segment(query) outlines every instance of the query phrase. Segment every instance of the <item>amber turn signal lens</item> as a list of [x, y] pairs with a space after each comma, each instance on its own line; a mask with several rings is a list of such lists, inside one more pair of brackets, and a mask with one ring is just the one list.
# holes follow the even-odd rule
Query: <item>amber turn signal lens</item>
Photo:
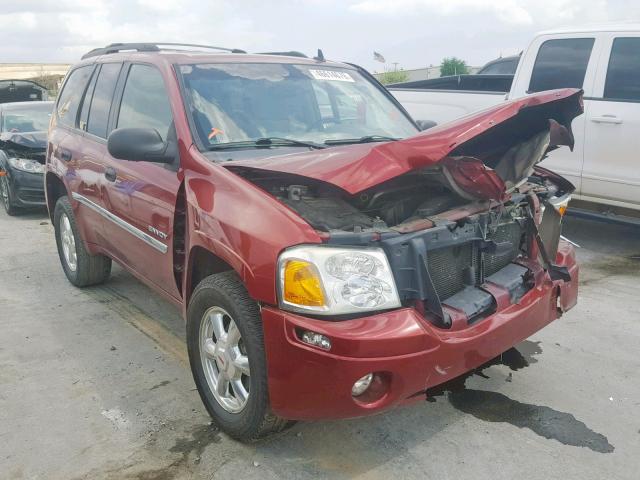
[[564, 216], [566, 212], [567, 208], [567, 205], [564, 205], [559, 207], [558, 206], [557, 210], [560, 215], [560, 216]]
[[286, 262], [284, 269], [284, 278], [283, 297], [285, 301], [292, 304], [308, 306], [325, 306], [325, 299], [319, 274], [316, 267], [311, 263], [300, 260], [290, 260]]

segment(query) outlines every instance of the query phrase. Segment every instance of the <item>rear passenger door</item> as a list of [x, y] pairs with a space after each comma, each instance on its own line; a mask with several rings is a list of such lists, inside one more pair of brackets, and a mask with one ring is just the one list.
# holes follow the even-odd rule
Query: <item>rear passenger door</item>
[[[105, 240], [110, 254], [141, 276], [175, 298], [180, 298], [173, 270], [173, 224], [177, 195], [180, 184], [178, 176], [178, 161], [173, 165], [160, 164], [143, 161], [127, 161], [113, 158], [107, 152], [104, 157], [105, 173], [105, 184], [103, 195], [105, 207], [113, 214], [113, 218], [105, 220]], [[154, 66], [146, 64], [125, 64], [121, 84], [115, 97], [112, 128], [138, 127], [155, 129], [165, 141], [169, 138], [175, 139], [175, 129], [167, 89], [160, 71]]]
[[102, 170], [100, 163], [100, 155], [84, 149], [84, 135], [78, 124], [82, 104], [90, 97], [89, 90], [95, 79], [95, 65], [91, 64], [79, 67], [69, 72], [56, 103], [53, 119], [48, 138], [48, 160], [52, 169], [66, 183], [74, 200], [85, 199], [84, 205], [77, 209], [76, 215], [83, 239], [90, 244], [99, 244], [102, 218], [97, 209], [87, 208], [88, 204], [101, 204], [101, 198], [99, 180]]
[[640, 205], [640, 34], [608, 34], [605, 39], [605, 46], [601, 58], [593, 98], [591, 98], [586, 120], [584, 164], [582, 180], [582, 194], [587, 200], [593, 199], [599, 202], [636, 208]]

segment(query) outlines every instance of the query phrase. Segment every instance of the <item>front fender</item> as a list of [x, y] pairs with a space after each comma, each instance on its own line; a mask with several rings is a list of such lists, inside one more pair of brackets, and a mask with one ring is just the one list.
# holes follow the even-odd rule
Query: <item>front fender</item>
[[[276, 268], [278, 256], [282, 250], [290, 246], [305, 243], [321, 243], [321, 239], [313, 228], [296, 214], [262, 190], [219, 165], [211, 164], [197, 171], [191, 170], [185, 174], [185, 189], [187, 204], [187, 230], [188, 252], [192, 252], [194, 247], [199, 246], [212, 253], [232, 267], [241, 278], [251, 297], [258, 301], [273, 305], [277, 303], [276, 290]], [[191, 259], [187, 259], [187, 265], [191, 265]]]

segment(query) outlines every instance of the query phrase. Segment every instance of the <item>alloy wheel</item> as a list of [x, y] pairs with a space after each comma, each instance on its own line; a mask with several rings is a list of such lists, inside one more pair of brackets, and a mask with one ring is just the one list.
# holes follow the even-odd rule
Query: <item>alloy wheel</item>
[[203, 370], [209, 387], [214, 397], [223, 409], [230, 413], [240, 413], [246, 405], [250, 394], [250, 376], [249, 361], [240, 332], [234, 320], [228, 312], [220, 307], [215, 306], [208, 309], [203, 315], [200, 326], [200, 354]]
[[60, 240], [66, 264], [71, 271], [75, 272], [77, 268], [77, 253], [74, 234], [68, 217], [64, 212], [60, 218]]

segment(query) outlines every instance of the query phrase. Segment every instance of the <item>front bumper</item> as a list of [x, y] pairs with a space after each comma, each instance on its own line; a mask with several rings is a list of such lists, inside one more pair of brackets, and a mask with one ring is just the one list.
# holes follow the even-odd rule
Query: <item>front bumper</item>
[[[498, 307], [495, 313], [470, 325], [458, 323], [447, 329], [435, 327], [413, 308], [405, 308], [357, 319], [334, 322], [307, 318], [271, 307], [263, 307], [262, 314], [268, 370], [271, 409], [282, 418], [305, 420], [355, 417], [376, 413], [394, 406], [425, 398], [417, 394], [467, 372], [491, 360], [544, 327], [574, 305], [577, 300], [578, 271], [573, 246], [561, 241], [556, 260], [557, 265], [567, 267], [571, 275], [571, 282], [552, 281], [535, 261], [529, 264], [536, 278], [535, 286], [515, 304], [505, 303], [506, 293], [492, 288], [491, 293], [496, 296]], [[362, 402], [350, 394], [354, 381], [371, 372], [381, 372], [383, 393], [370, 402]], [[331, 352], [326, 352], [302, 343], [295, 330], [309, 330], [328, 336], [332, 343]]]
[[27, 208], [32, 207], [38, 207], [46, 205], [44, 191], [44, 175], [40, 173], [33, 173], [25, 172], [11, 168], [8, 172], [9, 185], [13, 194], [12, 199], [14, 206]]

